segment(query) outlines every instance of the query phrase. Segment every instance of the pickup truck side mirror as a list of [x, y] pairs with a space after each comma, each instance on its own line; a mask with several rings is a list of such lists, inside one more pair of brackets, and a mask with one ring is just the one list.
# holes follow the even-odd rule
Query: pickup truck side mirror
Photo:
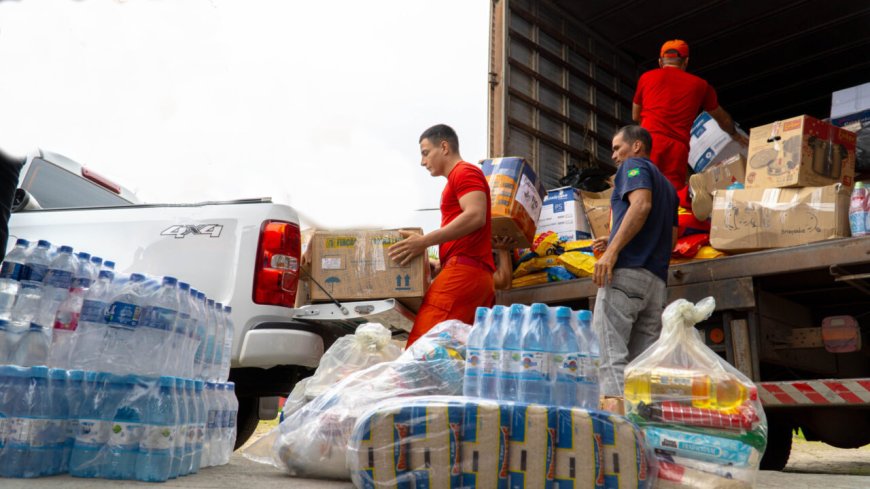
[[35, 197], [27, 191], [21, 188], [17, 188], [14, 195], [12, 207], [12, 214], [26, 210], [35, 210], [42, 209]]

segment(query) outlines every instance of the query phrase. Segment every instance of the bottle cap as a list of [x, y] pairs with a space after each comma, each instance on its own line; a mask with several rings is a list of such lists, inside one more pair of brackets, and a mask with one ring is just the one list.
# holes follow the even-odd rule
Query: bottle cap
[[62, 253], [70, 253], [70, 255], [73, 251], [73, 249], [72, 247], [67, 245], [64, 245], [59, 248], [59, 252]]
[[51, 244], [49, 241], [45, 240], [39, 240], [37, 244], [38, 247], [44, 248], [48, 248], [52, 245]]
[[571, 315], [571, 311], [569, 307], [561, 306], [556, 309], [556, 318], [559, 319], [570, 319]]
[[29, 246], [30, 242], [27, 240], [22, 238], [18, 238], [16, 242], [16, 245], [21, 245], [26, 247]]

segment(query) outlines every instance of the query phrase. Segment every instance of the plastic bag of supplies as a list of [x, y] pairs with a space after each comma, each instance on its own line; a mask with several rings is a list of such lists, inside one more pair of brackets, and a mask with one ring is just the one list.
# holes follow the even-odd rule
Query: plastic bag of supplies
[[438, 324], [393, 361], [376, 364], [364, 370], [352, 373], [326, 390], [300, 409], [283, 420], [279, 427], [247, 449], [243, 454], [249, 459], [283, 468], [292, 476], [349, 480], [350, 472], [346, 464], [347, 443], [358, 417], [377, 403], [394, 398], [431, 395], [461, 395], [464, 372], [465, 343], [471, 327], [459, 321], [452, 320]]
[[709, 297], [696, 304], [681, 299], [669, 305], [663, 313], [663, 327], [660, 339], [625, 368], [625, 392], [627, 417], [642, 427], [647, 442], [655, 452], [661, 468], [659, 475], [661, 486], [671, 488], [749, 488], [753, 485], [766, 444], [767, 424], [755, 386], [747, 377], [706, 346], [694, 326], [709, 317], [715, 309], [715, 301]]

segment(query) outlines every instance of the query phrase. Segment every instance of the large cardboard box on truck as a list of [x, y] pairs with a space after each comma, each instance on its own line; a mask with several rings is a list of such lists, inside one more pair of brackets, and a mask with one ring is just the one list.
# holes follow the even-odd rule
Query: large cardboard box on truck
[[536, 234], [540, 234], [549, 231], [556, 233], [563, 241], [571, 241], [590, 238], [591, 234], [581, 196], [579, 190], [571, 187], [562, 187], [547, 192], [538, 222]]
[[580, 191], [592, 238], [608, 237], [610, 233], [611, 207], [611, 202], [612, 188], [602, 192], [594, 192]]
[[799, 187], [823, 186], [840, 183], [849, 187], [853, 184], [855, 173], [855, 149], [856, 137], [854, 133], [808, 116], [800, 116], [753, 128], [750, 133], [749, 151], [746, 172], [746, 188]]
[[[703, 172], [710, 164], [741, 155], [745, 158], [747, 152], [745, 148], [719, 127], [718, 123], [705, 111], [697, 116], [692, 126], [691, 133], [689, 155], [689, 164], [696, 173]], [[741, 134], [746, 135], [742, 130], [738, 129]]]
[[533, 169], [524, 159], [515, 156], [482, 160], [480, 164], [489, 184], [491, 195], [492, 229], [493, 236], [506, 236], [515, 239], [517, 248], [528, 248], [533, 241], [545, 194], [544, 188]]
[[727, 187], [734, 183], [745, 184], [746, 160], [742, 155], [738, 154], [723, 161], [718, 161], [706, 167], [702, 174], [706, 180], [706, 188], [710, 191], [727, 189]]
[[[398, 230], [349, 230], [345, 231], [318, 231], [311, 237], [310, 244], [312, 277], [336, 300], [361, 300], [391, 298], [406, 299], [424, 297], [428, 280], [429, 264], [427, 255], [418, 256], [405, 266], [399, 265], [388, 256], [389, 247], [403, 239]], [[330, 298], [315, 284], [310, 284], [311, 301], [326, 301]], [[408, 229], [421, 233], [423, 229]]]
[[850, 188], [839, 184], [822, 187], [719, 190], [714, 193], [714, 200], [710, 236], [711, 245], [719, 251], [747, 251], [794, 246], [835, 238], [850, 236], [848, 217]]

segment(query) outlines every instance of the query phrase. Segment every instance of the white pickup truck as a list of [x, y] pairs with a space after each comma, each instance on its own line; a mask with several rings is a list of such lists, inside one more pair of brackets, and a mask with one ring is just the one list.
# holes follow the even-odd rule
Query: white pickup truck
[[396, 313], [394, 301], [312, 306], [294, 309], [301, 255], [300, 228], [296, 211], [265, 198], [191, 204], [141, 204], [130, 191], [62, 155], [41, 151], [28, 156], [22, 169], [9, 229], [8, 250], [17, 238], [44, 239], [116, 261], [116, 271], [176, 276], [217, 301], [233, 307], [232, 317], [235, 327], [230, 380], [235, 382], [240, 403], [237, 447], [252, 434], [259, 419], [273, 419], [277, 413], [278, 396], [287, 396], [296, 382], [312, 373], [324, 351], [336, 338], [353, 331], [354, 326], [383, 312], [380, 322], [406, 329], [408, 318]]

